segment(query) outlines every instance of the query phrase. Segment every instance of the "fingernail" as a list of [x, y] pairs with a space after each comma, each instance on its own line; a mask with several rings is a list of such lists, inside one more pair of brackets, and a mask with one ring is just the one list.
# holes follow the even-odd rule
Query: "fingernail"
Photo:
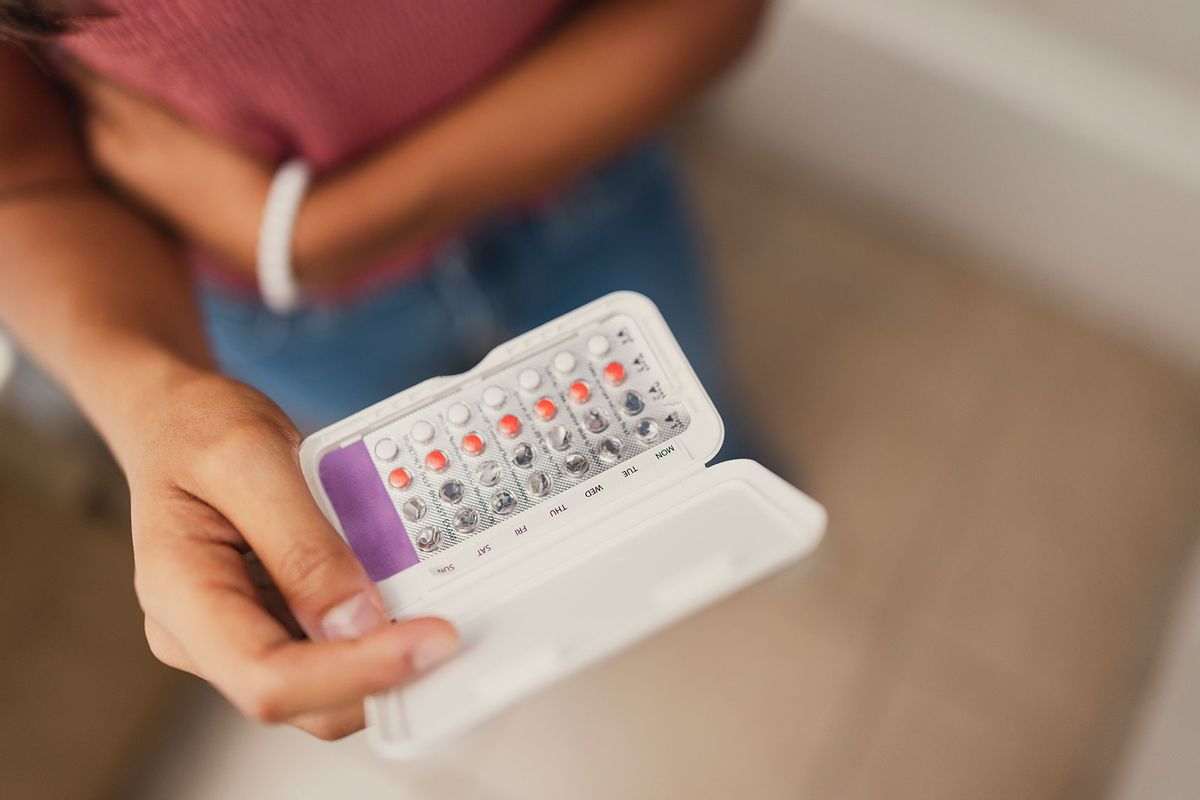
[[411, 660], [414, 671], [420, 673], [428, 671], [450, 658], [458, 648], [458, 641], [456, 637], [442, 633], [435, 633], [420, 641], [413, 649]]
[[324, 636], [329, 640], [357, 638], [385, 624], [386, 620], [382, 611], [367, 592], [361, 592], [328, 610], [321, 620], [321, 629]]

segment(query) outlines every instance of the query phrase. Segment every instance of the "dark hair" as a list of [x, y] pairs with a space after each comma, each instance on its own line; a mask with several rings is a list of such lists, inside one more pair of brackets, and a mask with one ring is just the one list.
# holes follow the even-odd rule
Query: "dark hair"
[[74, 20], [70, 14], [63, 10], [62, 5], [58, 3], [47, 3], [40, 0], [0, 0], [0, 39], [27, 41], [46, 40], [67, 32], [72, 29]]

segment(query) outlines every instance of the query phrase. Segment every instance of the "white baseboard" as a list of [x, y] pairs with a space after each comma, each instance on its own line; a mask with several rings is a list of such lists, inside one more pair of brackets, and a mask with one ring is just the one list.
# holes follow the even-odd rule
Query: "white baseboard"
[[1018, 12], [955, 0], [781, 0], [759, 51], [716, 97], [713, 106], [719, 126], [773, 155], [848, 185], [924, 225], [969, 244], [1022, 279], [1141, 338], [1194, 369], [1200, 364], [1200, 100], [1116, 57], [1041, 26]]

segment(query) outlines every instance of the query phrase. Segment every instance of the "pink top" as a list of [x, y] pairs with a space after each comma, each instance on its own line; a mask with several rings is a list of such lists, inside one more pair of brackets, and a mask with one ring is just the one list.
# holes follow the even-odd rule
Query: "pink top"
[[337, 166], [398, 135], [471, 90], [527, 49], [565, 10], [570, 0], [185, 0], [108, 0], [105, 5], [115, 16], [91, 21], [63, 41], [68, 52], [95, 70], [157, 99], [180, 115], [275, 163], [299, 154], [320, 170]]

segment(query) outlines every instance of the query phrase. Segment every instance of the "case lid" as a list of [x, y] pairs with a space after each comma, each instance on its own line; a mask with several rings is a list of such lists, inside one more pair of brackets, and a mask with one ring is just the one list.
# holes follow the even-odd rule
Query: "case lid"
[[670, 486], [572, 534], [568, 557], [552, 550], [511, 567], [505, 593], [482, 602], [469, 591], [457, 592], [413, 612], [444, 614], [459, 626], [463, 641], [460, 654], [414, 684], [367, 700], [370, 744], [383, 756], [407, 757], [470, 726], [519, 699], [627, 645], [805, 555], [817, 545], [825, 528], [825, 512], [821, 506], [754, 461], [736, 460], [692, 471]]

